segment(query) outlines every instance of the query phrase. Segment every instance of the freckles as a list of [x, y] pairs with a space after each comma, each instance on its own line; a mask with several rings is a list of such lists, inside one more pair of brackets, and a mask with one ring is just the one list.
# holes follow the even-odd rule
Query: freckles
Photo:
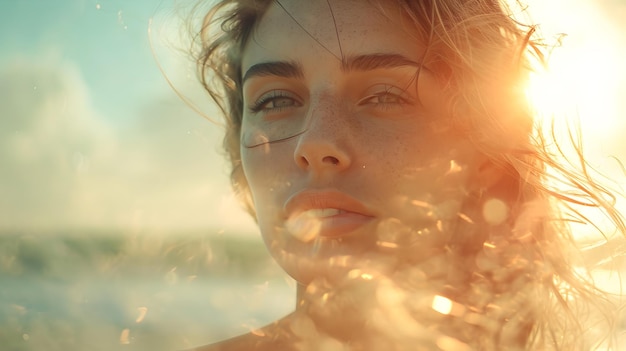
[[415, 177], [424, 167], [423, 153], [420, 146], [414, 145], [416, 144], [396, 137], [394, 142], [390, 144], [393, 147], [385, 149], [380, 156], [384, 161], [384, 167], [392, 179], [411, 178]]
[[471, 161], [464, 157], [464, 151], [437, 140], [433, 136], [422, 138], [418, 136], [412, 137], [403, 138], [395, 138], [391, 148], [388, 146], [385, 151], [377, 154], [380, 158], [381, 174], [384, 174], [384, 181], [391, 185], [393, 193], [405, 195], [407, 201], [421, 201], [433, 204], [450, 199], [460, 199], [466, 195], [466, 184]]

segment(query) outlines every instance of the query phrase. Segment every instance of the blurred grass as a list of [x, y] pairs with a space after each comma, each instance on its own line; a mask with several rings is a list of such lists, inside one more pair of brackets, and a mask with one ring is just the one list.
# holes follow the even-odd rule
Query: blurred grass
[[[210, 342], [244, 332], [247, 328], [260, 326], [290, 311], [293, 305], [293, 290], [280, 269], [271, 259], [260, 241], [224, 235], [207, 236], [200, 233], [179, 233], [168, 235], [131, 235], [125, 232], [92, 232], [20, 233], [0, 233], [0, 345], [2, 350], [178, 350]], [[145, 318], [139, 320], [142, 310], [146, 311]]]

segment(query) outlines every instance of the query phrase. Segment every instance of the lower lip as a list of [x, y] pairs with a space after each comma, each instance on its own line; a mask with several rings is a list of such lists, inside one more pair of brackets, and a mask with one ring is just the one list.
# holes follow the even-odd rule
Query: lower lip
[[338, 237], [347, 235], [370, 222], [374, 218], [372, 217], [356, 213], [347, 212], [332, 216], [319, 218], [320, 223], [318, 235], [322, 237]]

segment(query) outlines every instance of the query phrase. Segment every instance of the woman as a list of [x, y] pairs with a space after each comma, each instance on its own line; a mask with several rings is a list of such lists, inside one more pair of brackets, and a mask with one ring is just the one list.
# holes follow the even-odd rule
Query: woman
[[[598, 345], [596, 330], [608, 331], [600, 322], [610, 322], [609, 316], [602, 314], [605, 298], [579, 269], [565, 215], [559, 215], [554, 203], [587, 203], [603, 210], [623, 233], [623, 221], [607, 199], [609, 195], [583, 172], [563, 166], [550, 153], [535, 124], [523, 90], [533, 64], [542, 63], [541, 48], [533, 39], [533, 29], [513, 21], [498, 0], [306, 0], [223, 0], [207, 15], [202, 33], [203, 50], [199, 61], [203, 83], [226, 117], [227, 127], [224, 145], [231, 162], [233, 186], [257, 221], [267, 247], [280, 265], [298, 282], [296, 311], [263, 329], [198, 350], [516, 350], [529, 349], [585, 350]], [[559, 193], [555, 182], [546, 182], [546, 174], [556, 174], [564, 186], [573, 185], [574, 193]]]

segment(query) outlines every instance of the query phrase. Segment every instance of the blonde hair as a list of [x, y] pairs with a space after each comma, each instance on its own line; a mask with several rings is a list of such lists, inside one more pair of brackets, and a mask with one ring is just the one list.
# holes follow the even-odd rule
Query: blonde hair
[[[573, 145], [579, 152], [575, 162], [565, 161], [551, 137], [534, 119], [534, 112], [525, 95], [526, 80], [534, 68], [545, 65], [546, 47], [537, 36], [535, 27], [514, 21], [511, 8], [497, 0], [394, 0], [411, 19], [417, 31], [416, 40], [428, 47], [424, 59], [448, 84], [451, 123], [471, 139], [475, 144], [505, 176], [499, 185], [500, 196], [507, 199], [510, 216], [506, 222], [495, 225], [479, 221], [466, 221], [456, 230], [464, 235], [451, 235], [448, 249], [451, 268], [458, 269], [453, 287], [444, 292], [447, 297], [462, 304], [476, 316], [487, 316], [491, 323], [471, 323], [448, 320], [441, 330], [478, 349], [493, 350], [503, 348], [573, 350], [597, 346], [586, 339], [584, 319], [593, 316], [606, 324], [608, 343], [613, 322], [606, 295], [594, 285], [581, 259], [568, 222], [574, 220], [594, 224], [574, 208], [578, 205], [599, 208], [622, 235], [626, 232], [623, 218], [614, 205], [615, 195], [594, 180], [587, 170], [587, 163], [578, 144]], [[231, 182], [250, 213], [255, 214], [241, 165], [239, 136], [242, 119], [241, 55], [244, 45], [272, 0], [222, 0], [205, 17], [200, 37], [202, 48], [198, 58], [199, 72], [203, 85], [223, 112], [227, 127], [223, 146], [232, 165]], [[478, 198], [467, 202], [464, 215], [480, 219], [480, 210], [488, 199]], [[383, 2], [371, 0], [375, 5]]]

